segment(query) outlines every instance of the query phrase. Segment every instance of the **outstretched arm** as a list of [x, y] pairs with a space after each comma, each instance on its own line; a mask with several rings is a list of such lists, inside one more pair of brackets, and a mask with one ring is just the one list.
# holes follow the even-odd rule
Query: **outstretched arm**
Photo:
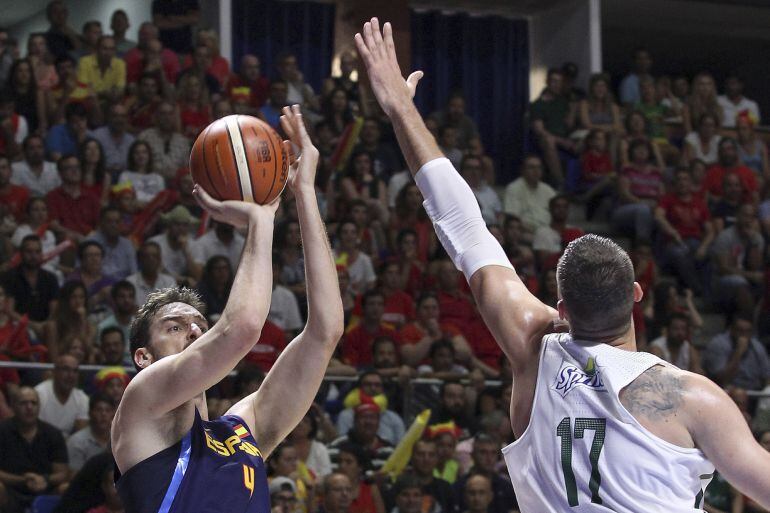
[[533, 357], [537, 359], [538, 345], [535, 339], [557, 315], [556, 311], [543, 304], [529, 292], [514, 270], [499, 244], [487, 229], [472, 191], [441, 152], [424, 123], [412, 100], [417, 83], [423, 74], [417, 70], [404, 81], [397, 61], [390, 24], [386, 22], [381, 33], [378, 18], [372, 18], [355, 37], [356, 45], [366, 67], [372, 90], [384, 112], [390, 117], [400, 146], [411, 172], [426, 200], [424, 205], [432, 220], [439, 238], [456, 266], [464, 272], [485, 321], [511, 362], [515, 371], [529, 367]]
[[770, 508], [770, 453], [765, 450], [756, 442], [744, 418], [731, 398], [713, 382], [702, 376], [688, 374], [685, 383], [685, 411], [688, 428], [696, 445], [714, 465], [719, 473], [734, 487], [766, 508]]
[[250, 427], [265, 458], [278, 445], [299, 422], [309, 409], [318, 390], [337, 343], [343, 333], [343, 310], [333, 257], [318, 208], [314, 185], [319, 152], [313, 145], [306, 131], [298, 105], [291, 108], [285, 107], [281, 122], [285, 132], [302, 153], [291, 172], [288, 183], [296, 199], [305, 260], [308, 303], [308, 319], [305, 328], [286, 348], [275, 363], [258, 391], [235, 405], [228, 412], [242, 417]]

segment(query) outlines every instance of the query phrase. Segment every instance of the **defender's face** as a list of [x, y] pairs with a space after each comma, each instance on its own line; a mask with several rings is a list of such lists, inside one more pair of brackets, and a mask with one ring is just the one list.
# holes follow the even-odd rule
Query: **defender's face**
[[209, 326], [204, 316], [195, 308], [185, 303], [175, 302], [164, 306], [158, 311], [151, 323], [149, 331], [149, 348], [139, 348], [134, 356], [140, 367], [144, 368], [164, 357], [180, 353], [206, 332]]

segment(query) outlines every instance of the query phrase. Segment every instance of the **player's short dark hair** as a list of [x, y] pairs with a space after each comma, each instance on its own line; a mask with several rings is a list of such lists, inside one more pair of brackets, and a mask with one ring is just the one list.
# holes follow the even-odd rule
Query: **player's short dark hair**
[[569, 243], [557, 266], [557, 280], [561, 297], [570, 316], [570, 322], [573, 335], [586, 337], [590, 339], [613, 337], [623, 334], [629, 328], [634, 300], [634, 269], [631, 260], [626, 252], [612, 240], [592, 234], [580, 237]]
[[[187, 304], [198, 310], [201, 314], [205, 314], [205, 305], [198, 293], [191, 289], [184, 287], [169, 287], [149, 294], [145, 303], [140, 308], [131, 324], [129, 340], [131, 356], [135, 354], [136, 350], [150, 345], [150, 327], [155, 316], [161, 308], [169, 304], [178, 302]], [[142, 369], [135, 365], [138, 372]]]

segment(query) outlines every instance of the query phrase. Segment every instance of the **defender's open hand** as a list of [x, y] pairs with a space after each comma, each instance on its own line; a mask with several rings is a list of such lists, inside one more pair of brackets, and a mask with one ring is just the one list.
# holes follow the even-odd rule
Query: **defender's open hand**
[[292, 142], [300, 152], [300, 156], [291, 163], [287, 183], [290, 189], [296, 194], [301, 187], [309, 187], [312, 192], [314, 188], [317, 165], [319, 157], [319, 152], [312, 142], [307, 132], [299, 105], [283, 107], [283, 114], [280, 118], [281, 126], [289, 139], [283, 142], [285, 148], [288, 155], [293, 155]]
[[376, 17], [365, 23], [362, 32], [355, 35], [355, 40], [358, 51], [366, 67], [372, 90], [385, 113], [389, 116], [400, 106], [410, 103], [414, 96], [417, 83], [423, 75], [422, 71], [415, 71], [404, 81], [396, 56], [391, 24], [386, 22], [381, 33], [378, 19]]

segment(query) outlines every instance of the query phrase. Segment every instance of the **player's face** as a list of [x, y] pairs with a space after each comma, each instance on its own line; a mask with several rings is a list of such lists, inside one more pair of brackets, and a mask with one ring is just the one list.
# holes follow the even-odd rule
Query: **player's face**
[[164, 357], [180, 353], [208, 330], [208, 323], [201, 313], [193, 307], [184, 303], [176, 302], [161, 307], [150, 325], [150, 343], [153, 360], [156, 361]]

